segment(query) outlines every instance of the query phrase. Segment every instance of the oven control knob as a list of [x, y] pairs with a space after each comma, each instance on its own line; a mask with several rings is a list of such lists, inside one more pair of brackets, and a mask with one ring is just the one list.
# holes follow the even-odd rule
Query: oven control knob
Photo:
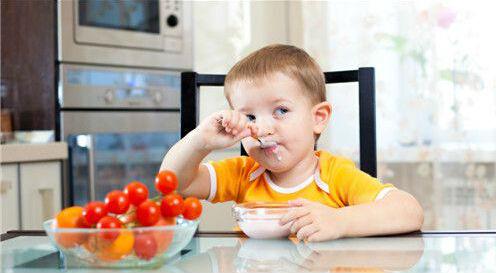
[[107, 90], [106, 91], [104, 95], [104, 100], [106, 103], [107, 104], [111, 104], [113, 102], [114, 98], [113, 90], [109, 90], [111, 89]]
[[177, 16], [175, 15], [169, 15], [166, 20], [167, 25], [170, 27], [176, 27], [178, 25], [179, 21]]
[[162, 101], [163, 96], [162, 95], [160, 92], [155, 92], [153, 98], [153, 99], [156, 104], [160, 104]]

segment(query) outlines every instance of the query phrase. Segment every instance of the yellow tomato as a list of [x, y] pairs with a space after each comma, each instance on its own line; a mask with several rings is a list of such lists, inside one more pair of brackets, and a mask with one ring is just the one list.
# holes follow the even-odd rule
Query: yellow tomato
[[[60, 228], [81, 228], [85, 227], [83, 215], [83, 208], [78, 206], [74, 206], [65, 209], [58, 213], [55, 219], [55, 227]], [[55, 239], [59, 245], [65, 248], [69, 248], [77, 246], [82, 244], [86, 241], [87, 237], [85, 233], [67, 232], [60, 231], [55, 234]]]
[[[121, 230], [119, 235], [113, 242], [106, 246], [97, 249], [97, 256], [101, 259], [107, 261], [115, 261], [119, 260], [123, 258], [130, 253], [133, 249], [134, 241], [134, 237], [133, 233], [129, 230]], [[105, 241], [100, 239], [99, 241]]]
[[83, 208], [78, 206], [74, 206], [65, 209], [58, 213], [55, 219], [56, 221], [56, 227], [61, 228], [76, 228], [78, 225], [83, 213]]

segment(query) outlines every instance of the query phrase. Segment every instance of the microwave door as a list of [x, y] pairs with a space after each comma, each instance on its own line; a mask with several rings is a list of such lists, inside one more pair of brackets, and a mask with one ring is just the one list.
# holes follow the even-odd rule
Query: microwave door
[[105, 1], [97, 0], [79, 0], [74, 6], [74, 11], [75, 39], [76, 43], [84, 44], [152, 50], [163, 51], [164, 45], [164, 40], [161, 31], [160, 0], [154, 0], [141, 1], [131, 0], [109, 0]]

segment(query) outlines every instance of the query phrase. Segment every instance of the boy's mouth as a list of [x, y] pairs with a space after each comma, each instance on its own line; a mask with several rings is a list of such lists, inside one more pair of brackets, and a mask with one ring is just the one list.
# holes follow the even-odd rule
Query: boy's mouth
[[263, 147], [261, 147], [265, 152], [270, 154], [271, 153], [276, 153], [277, 151], [278, 145], [276, 144], [274, 145]]
[[266, 156], [270, 157], [274, 157], [279, 161], [283, 160], [282, 159], [282, 157], [280, 155], [278, 150], [279, 146], [277, 143], [273, 145], [268, 147], [262, 148]]
[[281, 157], [278, 152], [278, 143], [274, 141], [269, 141], [258, 138], [254, 138], [259, 141], [260, 146], [259, 146], [264, 152], [266, 156], [275, 156], [279, 162], [280, 160], [281, 162]]

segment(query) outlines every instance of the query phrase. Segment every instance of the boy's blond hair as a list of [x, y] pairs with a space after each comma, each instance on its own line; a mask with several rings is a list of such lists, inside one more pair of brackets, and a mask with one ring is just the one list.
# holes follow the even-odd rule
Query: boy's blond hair
[[279, 44], [274, 44], [262, 48], [252, 53], [235, 64], [228, 73], [225, 80], [225, 87], [224, 92], [227, 99], [230, 103], [230, 94], [236, 83], [240, 81], [246, 81], [251, 82], [255, 80], [264, 79], [273, 73], [280, 72], [297, 81], [313, 105], [322, 102], [326, 100], [326, 95], [324, 74], [319, 66], [314, 59], [303, 50], [295, 46]]

